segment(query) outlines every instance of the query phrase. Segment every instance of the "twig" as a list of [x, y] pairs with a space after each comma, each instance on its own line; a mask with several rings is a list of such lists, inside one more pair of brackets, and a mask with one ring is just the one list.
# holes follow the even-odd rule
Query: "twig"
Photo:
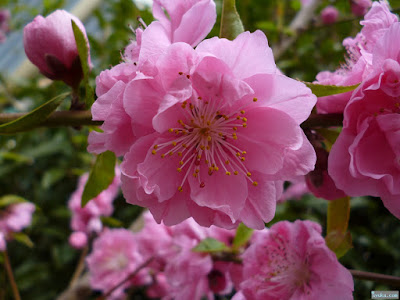
[[101, 296], [95, 299], [97, 300], [104, 300], [109, 296], [117, 289], [127, 282], [135, 276], [144, 268], [150, 264], [154, 259], [154, 257], [151, 257], [148, 259], [137, 268], [134, 272], [130, 274], [124, 279], [119, 283], [111, 289]]
[[4, 257], [4, 263], [9, 280], [12, 289], [13, 295], [15, 300], [21, 300], [21, 298], [18, 289], [13, 273], [8, 255], [7, 250], [5, 250], [3, 251]]
[[308, 119], [301, 124], [302, 129], [307, 128], [330, 127], [334, 127], [343, 126], [343, 114], [339, 114], [333, 113], [335, 114], [311, 114]]
[[70, 288], [76, 284], [80, 277], [85, 267], [85, 259], [89, 249], [87, 245], [82, 251], [80, 256], [79, 261], [73, 275], [69, 284], [69, 288]]
[[400, 277], [393, 276], [376, 273], [362, 271], [356, 270], [349, 270], [353, 276], [355, 278], [361, 280], [367, 280], [386, 284], [395, 287], [400, 287]]

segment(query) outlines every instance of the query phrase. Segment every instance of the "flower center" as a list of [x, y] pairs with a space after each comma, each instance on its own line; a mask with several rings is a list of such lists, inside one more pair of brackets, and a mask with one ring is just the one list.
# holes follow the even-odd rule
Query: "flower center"
[[[153, 146], [152, 154], [155, 155], [160, 151], [163, 158], [177, 154], [180, 158], [177, 168], [177, 172], [186, 172], [181, 184], [178, 188], [179, 192], [183, 190], [183, 185], [189, 175], [196, 177], [201, 188], [205, 188], [205, 183], [201, 179], [201, 168], [207, 168], [207, 172], [210, 176], [219, 171], [224, 171], [227, 176], [243, 174], [255, 187], [259, 184], [251, 179], [251, 174], [245, 166], [246, 154], [245, 150], [238, 147], [236, 142], [242, 133], [238, 133], [238, 128], [246, 128], [248, 119], [245, 116], [245, 111], [241, 109], [232, 113], [225, 114], [222, 110], [223, 105], [222, 101], [206, 101], [199, 97], [196, 99], [183, 102], [181, 105], [184, 117], [176, 122], [181, 126], [167, 130], [172, 135], [170, 141]], [[255, 103], [257, 98], [252, 98]]]

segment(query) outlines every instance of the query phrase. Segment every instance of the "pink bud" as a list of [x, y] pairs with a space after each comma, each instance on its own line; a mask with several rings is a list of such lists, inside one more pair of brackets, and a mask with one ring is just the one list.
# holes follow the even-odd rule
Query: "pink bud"
[[370, 0], [351, 0], [351, 10], [354, 15], [362, 17], [363, 16], [367, 13], [368, 9], [372, 6], [372, 1]]
[[323, 23], [326, 24], [330, 24], [335, 23], [339, 15], [339, 11], [333, 6], [326, 6], [321, 12], [321, 18]]
[[87, 242], [87, 235], [83, 232], [74, 232], [70, 235], [69, 239], [69, 243], [73, 248], [77, 249], [81, 249], [86, 246]]
[[[77, 87], [83, 76], [82, 69], [71, 23], [72, 19], [83, 33], [87, 39], [85, 28], [78, 18], [63, 10], [57, 10], [45, 18], [39, 15], [32, 22], [25, 26], [24, 31], [24, 46], [26, 54], [30, 61], [37, 66], [42, 74], [53, 80], [61, 80], [73, 87]], [[88, 64], [90, 64], [90, 55]]]

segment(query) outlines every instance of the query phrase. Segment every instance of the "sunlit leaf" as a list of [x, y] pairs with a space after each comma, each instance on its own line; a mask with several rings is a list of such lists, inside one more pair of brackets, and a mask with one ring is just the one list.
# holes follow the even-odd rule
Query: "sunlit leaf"
[[247, 244], [247, 243], [250, 239], [253, 233], [253, 229], [249, 228], [242, 223], [240, 223], [237, 229], [236, 234], [233, 241], [233, 248], [236, 249], [237, 249]]
[[244, 28], [242, 22], [238, 13], [236, 9], [236, 5], [235, 0], [224, 0], [223, 3], [222, 13], [221, 17], [221, 21], [220, 38], [226, 38], [232, 40], [236, 38], [240, 33], [244, 32]]
[[122, 227], [123, 225], [123, 224], [120, 220], [110, 217], [101, 217], [101, 220], [103, 224], [109, 227]]
[[89, 201], [97, 196], [111, 184], [115, 175], [115, 169], [116, 157], [113, 152], [108, 151], [98, 155], [95, 163], [90, 172], [89, 177], [84, 189], [82, 197], [82, 202], [81, 204], [83, 208]]
[[12, 134], [24, 131], [30, 130], [46, 120], [55, 109], [60, 105], [62, 101], [69, 93], [64, 93], [52, 99], [35, 109], [29, 113], [17, 119], [7, 123], [0, 125], [0, 134]]
[[27, 200], [19, 196], [15, 195], [5, 195], [0, 198], [0, 208], [5, 207], [12, 204], [22, 203], [27, 202]]
[[196, 246], [191, 250], [195, 252], [210, 253], [219, 252], [229, 250], [225, 243], [224, 243], [212, 238], [207, 238], [203, 240]]
[[30, 238], [29, 237], [29, 236], [21, 232], [16, 232], [18, 233], [13, 233], [13, 238], [17, 241], [31, 248], [35, 245], [34, 244]]
[[345, 86], [325, 85], [317, 84], [308, 82], [304, 82], [305, 85], [311, 89], [312, 93], [316, 95], [317, 97], [321, 97], [338, 94], [344, 93], [355, 90], [359, 85], [359, 84], [349, 86]]

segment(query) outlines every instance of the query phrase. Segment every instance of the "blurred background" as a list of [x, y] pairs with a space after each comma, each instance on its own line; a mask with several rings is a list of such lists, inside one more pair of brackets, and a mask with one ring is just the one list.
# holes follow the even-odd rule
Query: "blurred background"
[[[89, 170], [95, 158], [86, 151], [89, 128], [43, 128], [16, 135], [0, 136], [0, 196], [11, 194], [19, 195], [36, 204], [38, 208], [34, 215], [32, 226], [25, 230], [33, 243], [31, 247], [15, 241], [9, 243], [8, 248], [17, 283], [23, 299], [54, 300], [67, 287], [76, 266], [80, 253], [68, 245], [70, 213], [67, 207], [67, 201], [76, 187], [78, 176]], [[152, 20], [150, 0], [0, 0], [0, 10], [9, 10], [11, 17], [0, 44], [0, 113], [26, 112], [69, 89], [61, 82], [53, 82], [43, 76], [28, 62], [23, 49], [22, 34], [23, 27], [39, 14], [45, 16], [57, 9], [65, 9], [79, 17], [85, 25], [89, 39], [92, 62], [91, 85], [95, 86], [95, 78], [101, 71], [121, 62], [121, 52], [134, 36], [130, 27], [138, 27], [138, 16], [148, 25]], [[293, 78], [305, 81], [314, 81], [317, 73], [324, 70], [333, 71], [345, 62], [345, 50], [342, 45], [343, 38], [354, 37], [361, 28], [359, 23], [363, 16], [353, 15], [349, 0], [320, 0], [315, 11], [301, 30], [294, 32], [290, 25], [306, 1], [294, 0], [239, 0], [237, 4], [245, 29], [252, 31], [260, 29], [265, 32], [276, 57], [277, 64], [283, 73]], [[386, 210], [379, 199], [365, 197], [352, 199], [351, 203], [350, 230], [352, 234], [354, 247], [340, 260], [347, 268], [400, 276], [400, 222]], [[317, 221], [326, 229], [327, 201], [307, 194], [298, 199], [292, 199], [278, 205], [276, 217], [271, 224], [281, 220], [307, 219]], [[115, 209], [113, 218], [120, 222], [111, 222], [109, 226], [129, 226], [141, 212], [141, 208], [126, 204], [121, 194], [114, 203]], [[388, 290], [396, 288], [355, 280], [355, 299], [370, 299], [370, 290]], [[336, 21], [330, 24], [323, 23], [319, 13], [328, 5], [334, 5], [340, 13]], [[4, 269], [0, 266], [0, 299], [12, 299]], [[394, 11], [400, 11], [400, 0], [389, 1]], [[219, 21], [218, 21], [209, 36], [219, 35]], [[221, 13], [221, 1], [217, 0], [217, 11]], [[62, 109], [69, 109], [66, 102]]]

